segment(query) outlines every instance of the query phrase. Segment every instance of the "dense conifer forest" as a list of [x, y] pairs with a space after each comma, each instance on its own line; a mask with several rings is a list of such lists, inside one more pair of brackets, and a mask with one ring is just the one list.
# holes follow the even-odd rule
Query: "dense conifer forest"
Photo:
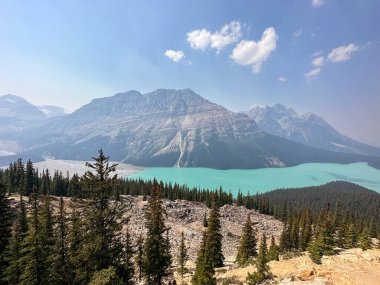
[[[271, 215], [284, 222], [284, 228], [278, 245], [272, 237], [257, 237], [249, 215], [243, 227], [243, 233], [237, 249], [236, 263], [241, 266], [254, 262], [258, 272], [247, 275], [248, 284], [255, 284], [272, 277], [267, 262], [287, 253], [307, 250], [315, 263], [320, 263], [323, 255], [332, 255], [345, 248], [360, 247], [364, 250], [372, 247], [371, 238], [380, 236], [380, 194], [347, 182], [335, 182], [320, 186], [295, 189], [283, 189], [261, 194], [245, 195], [239, 192], [236, 197], [219, 189], [214, 190], [190, 188], [176, 184], [119, 178], [113, 174], [117, 165], [108, 163], [109, 158], [100, 151], [93, 163], [87, 163], [89, 170], [83, 177], [35, 169], [31, 160], [25, 164], [19, 159], [8, 168], [0, 171], [0, 284], [134, 284], [142, 279], [147, 284], [174, 284], [172, 263], [175, 258], [179, 265], [176, 269], [182, 277], [188, 271], [186, 267], [187, 254], [183, 239], [176, 258], [170, 255], [169, 230], [165, 224], [165, 212], [162, 206], [162, 199], [180, 199], [205, 203], [211, 209], [209, 215], [204, 217], [204, 237], [198, 252], [195, 271], [192, 277], [192, 285], [216, 285], [215, 268], [223, 266], [221, 225], [219, 219], [219, 207], [228, 204], [234, 204], [256, 210], [261, 213]], [[129, 223], [121, 217], [129, 210], [123, 202], [123, 195], [142, 195], [149, 203], [145, 214], [147, 235], [136, 238], [137, 244], [131, 244], [130, 232], [122, 233], [122, 226]], [[10, 208], [8, 196], [21, 194], [17, 211]], [[59, 211], [53, 211], [51, 200], [59, 198]], [[64, 204], [62, 197], [71, 197], [69, 206]], [[269, 249], [266, 239], [271, 238]]]

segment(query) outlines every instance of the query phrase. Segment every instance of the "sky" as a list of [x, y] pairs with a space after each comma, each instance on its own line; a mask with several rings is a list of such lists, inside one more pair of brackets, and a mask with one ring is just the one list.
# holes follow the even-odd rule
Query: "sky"
[[247, 110], [256, 105], [269, 105], [280, 103], [293, 108], [299, 112], [312, 112], [321, 116], [342, 133], [360, 141], [380, 146], [380, 23], [379, 18], [380, 0], [260, 0], [234, 1], [212, 0], [208, 1], [188, 0], [177, 1], [77, 0], [54, 1], [0, 0], [0, 95], [11, 94], [21, 96], [36, 105], [57, 105], [72, 111], [96, 98], [111, 96], [115, 93], [136, 90], [145, 93], [161, 88], [179, 89], [190, 88], [205, 98], [234, 111]]

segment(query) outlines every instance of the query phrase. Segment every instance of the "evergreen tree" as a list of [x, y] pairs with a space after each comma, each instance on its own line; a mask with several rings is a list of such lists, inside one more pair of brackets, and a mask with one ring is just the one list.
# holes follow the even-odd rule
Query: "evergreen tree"
[[68, 241], [68, 248], [67, 259], [69, 270], [69, 276], [68, 278], [69, 284], [76, 284], [80, 283], [81, 276], [78, 276], [77, 272], [81, 270], [77, 270], [82, 267], [83, 260], [79, 257], [81, 248], [81, 244], [83, 241], [83, 235], [84, 237], [82, 222], [81, 223], [82, 218], [78, 210], [78, 206], [79, 202], [73, 197], [70, 202], [71, 213], [69, 219], [68, 233], [67, 237]]
[[143, 270], [147, 280], [147, 284], [158, 285], [162, 284], [162, 279], [169, 274], [168, 270], [171, 263], [170, 249], [167, 240], [164, 235], [168, 230], [164, 223], [164, 218], [165, 212], [162, 206], [161, 191], [159, 184], [155, 180], [148, 203], [148, 207], [145, 214], [146, 220], [147, 235], [144, 247]]
[[41, 216], [40, 214], [39, 220], [41, 221], [41, 225], [38, 234], [40, 239], [41, 245], [41, 256], [40, 261], [43, 265], [44, 269], [44, 277], [49, 284], [55, 283], [57, 276], [54, 275], [54, 272], [52, 267], [55, 242], [53, 219], [52, 215], [51, 206], [51, 200], [50, 196], [45, 196], [41, 211], [40, 210]]
[[137, 253], [135, 259], [136, 266], [138, 270], [138, 279], [141, 280], [142, 278], [143, 257], [144, 251], [144, 240], [142, 236], [142, 234], [140, 234], [138, 239], [137, 240]]
[[256, 262], [256, 265], [257, 271], [252, 274], [248, 273], [247, 279], [246, 279], [249, 285], [253, 285], [261, 283], [265, 280], [270, 279], [271, 279], [273, 275], [272, 274], [269, 267], [268, 262], [267, 249], [266, 238], [266, 237], [263, 233], [260, 245], [259, 252]]
[[203, 227], [207, 227], [206, 228], [208, 227], [208, 223], [207, 214], [205, 210], [203, 220]]
[[256, 246], [257, 243], [250, 216], [249, 214], [244, 225], [243, 224], [242, 234], [239, 245], [237, 250], [236, 263], [237, 263], [241, 266], [245, 265], [251, 258], [256, 256], [257, 255]]
[[23, 201], [23, 198], [20, 194], [20, 210], [18, 213], [17, 218], [13, 226], [13, 235], [7, 248], [5, 257], [8, 267], [5, 269], [3, 281], [4, 279], [7, 284], [19, 284], [22, 271], [21, 262], [20, 264], [21, 256], [21, 252], [22, 242], [28, 230], [28, 226], [27, 221], [25, 205]]
[[309, 209], [308, 209], [304, 211], [303, 214], [301, 221], [301, 228], [300, 233], [299, 248], [303, 251], [305, 251], [309, 243], [312, 236], [312, 219], [311, 214]]
[[215, 272], [212, 263], [210, 254], [207, 250], [207, 234], [208, 233], [204, 232], [202, 242], [199, 250], [197, 255], [195, 272], [193, 276], [191, 281], [193, 285], [216, 285], [216, 279], [214, 276]]
[[34, 183], [35, 181], [33, 164], [30, 159], [29, 159], [26, 165], [26, 169], [23, 184], [24, 189], [23, 190], [23, 195], [28, 196], [32, 193], [34, 189], [32, 188], [35, 186]]
[[343, 243], [343, 247], [347, 249], [352, 248], [354, 248], [356, 245], [357, 234], [356, 231], [355, 226], [352, 222], [350, 223], [349, 223], [346, 231]]
[[95, 273], [113, 267], [120, 278], [124, 278], [129, 269], [125, 259], [123, 250], [124, 246], [122, 232], [122, 217], [124, 210], [121, 204], [113, 199], [113, 185], [117, 178], [113, 173], [116, 169], [117, 164], [109, 165], [109, 157], [104, 155], [102, 148], [99, 152], [98, 157], [93, 157], [95, 163], [86, 163], [86, 166], [91, 169], [85, 173], [83, 177], [84, 194], [86, 199], [82, 201], [83, 205], [83, 213], [84, 223], [83, 236], [80, 248], [77, 255], [77, 260], [81, 265], [76, 271], [76, 281], [82, 283], [88, 283]]
[[358, 243], [361, 249], [364, 251], [370, 248], [371, 248], [371, 242], [370, 231], [368, 227], [365, 227], [362, 232], [359, 236], [358, 239]]
[[275, 242], [275, 239], [273, 235], [272, 234], [271, 240], [271, 244], [268, 253], [268, 260], [274, 260], [278, 261], [279, 259], [279, 248]]
[[68, 262], [67, 225], [66, 217], [63, 198], [61, 197], [60, 199], [58, 216], [57, 217], [56, 238], [54, 248], [52, 270], [53, 270], [53, 274], [51, 278], [55, 284], [59, 285], [70, 284], [69, 281], [70, 275]]
[[206, 251], [210, 256], [211, 264], [213, 268], [219, 267], [223, 267], [224, 257], [222, 251], [222, 240], [221, 227], [219, 213], [219, 208], [215, 200], [212, 205], [212, 208], [209, 215], [207, 231]]
[[321, 263], [321, 259], [323, 255], [330, 255], [334, 254], [333, 245], [334, 247], [334, 240], [333, 236], [334, 232], [334, 228], [329, 205], [321, 211], [321, 213], [318, 219], [317, 229], [314, 240], [309, 247], [308, 250], [311, 258], [315, 263], [319, 264]]
[[22, 244], [21, 254], [22, 256], [20, 260], [20, 267], [22, 267], [22, 273], [20, 277], [19, 285], [45, 285], [49, 284], [48, 279], [46, 272], [46, 264], [44, 258], [45, 257], [41, 240], [41, 222], [39, 218], [39, 207], [36, 194], [31, 194], [31, 200], [32, 206], [31, 213], [28, 224], [28, 231], [26, 236]]
[[339, 247], [343, 247], [344, 245], [345, 220], [342, 203], [339, 200], [336, 204], [333, 222], [335, 241], [335, 245]]
[[132, 285], [134, 284], [133, 279], [134, 274], [133, 257], [134, 252], [132, 246], [131, 238], [129, 232], [128, 228], [126, 232], [125, 243], [124, 253], [125, 255], [125, 270], [123, 278], [124, 282], [122, 283], [125, 285]]
[[292, 245], [292, 243], [290, 233], [291, 225], [285, 223], [280, 238], [280, 252], [282, 252], [282, 253], [291, 249]]
[[177, 261], [178, 263], [178, 271], [181, 276], [182, 280], [184, 275], [187, 271], [186, 264], [186, 262], [188, 259], [187, 249], [185, 243], [184, 234], [182, 230], [181, 236], [181, 240], [178, 255]]
[[[3, 273], [6, 266], [7, 265], [4, 259], [5, 257], [5, 251], [10, 240], [11, 236], [11, 212], [9, 202], [7, 196], [6, 186], [2, 182], [2, 174], [0, 177], [0, 234], [0, 276], [3, 276]], [[1, 285], [1, 279], [0, 282]]]

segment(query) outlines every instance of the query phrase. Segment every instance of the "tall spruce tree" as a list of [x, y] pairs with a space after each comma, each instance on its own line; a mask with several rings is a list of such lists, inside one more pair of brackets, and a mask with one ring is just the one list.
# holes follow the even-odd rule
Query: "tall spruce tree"
[[215, 271], [212, 265], [212, 262], [210, 254], [208, 251], [207, 246], [207, 233], [206, 230], [203, 234], [203, 236], [200, 248], [197, 255], [196, 262], [196, 269], [191, 281], [192, 285], [216, 285], [216, 278], [214, 277]]
[[56, 218], [57, 222], [55, 233], [55, 241], [52, 260], [52, 269], [53, 273], [52, 277], [53, 283], [57, 285], [61, 285], [70, 284], [70, 275], [68, 261], [68, 245], [67, 222], [65, 210], [64, 201], [62, 197], [60, 197], [59, 207], [59, 211]]
[[213, 268], [221, 267], [223, 266], [224, 258], [222, 251], [222, 239], [220, 219], [219, 208], [215, 200], [213, 201], [208, 221], [207, 234], [206, 248], [206, 252], [210, 255], [211, 264]]
[[246, 279], [249, 285], [254, 285], [262, 283], [265, 280], [272, 278], [273, 275], [270, 270], [268, 263], [268, 254], [267, 247], [266, 238], [265, 234], [263, 234], [261, 240], [258, 257], [257, 257], [256, 261], [256, 265], [257, 271], [252, 274], [248, 273], [247, 279]]
[[275, 241], [275, 239], [273, 235], [272, 234], [270, 247], [268, 251], [268, 260], [274, 260], [278, 261], [279, 259], [279, 248]]
[[41, 234], [42, 231], [40, 218], [39, 215], [39, 207], [37, 198], [37, 194], [31, 194], [31, 213], [28, 224], [28, 231], [26, 236], [22, 244], [21, 254], [20, 265], [23, 268], [19, 283], [21, 285], [45, 285], [49, 284], [48, 275], [46, 271], [47, 266], [43, 249]]
[[142, 274], [143, 268], [142, 270], [143, 264], [144, 246], [144, 240], [142, 236], [142, 234], [140, 234], [137, 240], [137, 249], [135, 258], [135, 262], [138, 272], [138, 279], [141, 280], [142, 278]]
[[21, 253], [22, 242], [28, 230], [28, 226], [27, 221], [25, 205], [23, 201], [23, 198], [20, 194], [20, 209], [17, 215], [17, 218], [13, 225], [13, 235], [7, 248], [5, 257], [7, 268], [6, 268], [2, 279], [8, 284], [19, 284], [21, 275], [23, 270], [20, 261], [22, 256]]
[[250, 216], [249, 214], [244, 225], [243, 224], [242, 234], [237, 251], [236, 261], [235, 262], [241, 266], [245, 265], [252, 258], [256, 256], [257, 256], [257, 252], [256, 248], [257, 242], [253, 228], [252, 223]]
[[314, 263], [321, 264], [321, 259], [323, 255], [330, 255], [334, 254], [333, 245], [334, 247], [334, 230], [333, 221], [329, 205], [327, 205], [321, 212], [319, 217], [316, 231], [315, 235], [314, 240], [310, 245], [308, 249], [311, 258]]
[[301, 227], [300, 231], [299, 248], [303, 251], [305, 251], [309, 243], [312, 236], [312, 220], [311, 213], [309, 209], [305, 209], [307, 210], [304, 210], [301, 219]]
[[183, 279], [183, 277], [186, 272], [187, 272], [186, 263], [188, 259], [188, 257], [186, 245], [185, 242], [184, 233], [182, 230], [181, 236], [181, 240], [179, 249], [178, 254], [177, 260], [178, 266], [178, 272], [181, 276], [182, 281]]
[[114, 268], [118, 276], [123, 279], [129, 269], [125, 259], [123, 250], [124, 246], [122, 232], [122, 217], [124, 210], [122, 204], [114, 200], [113, 184], [117, 178], [115, 172], [117, 164], [109, 165], [109, 157], [105, 155], [101, 148], [98, 157], [93, 157], [95, 163], [85, 163], [89, 170], [83, 175], [83, 186], [84, 194], [86, 199], [82, 201], [84, 205], [82, 213], [84, 221], [83, 237], [77, 258], [81, 263], [82, 266], [76, 271], [76, 281], [83, 283], [88, 283], [93, 276], [95, 272], [101, 272], [110, 268]]
[[[2, 181], [3, 175], [0, 175], [0, 234], [0, 276], [3, 276], [4, 271], [8, 263], [5, 260], [5, 251], [10, 240], [11, 236], [11, 218], [12, 218], [10, 206], [8, 201], [6, 188]], [[0, 283], [1, 285], [1, 278]]]
[[165, 225], [164, 220], [165, 212], [162, 205], [161, 194], [161, 190], [157, 181], [154, 181], [150, 196], [148, 202], [148, 207], [145, 213], [147, 234], [144, 246], [143, 271], [148, 285], [159, 285], [163, 283], [163, 278], [169, 275], [168, 270], [171, 264], [171, 259], [170, 250], [167, 239], [165, 239], [165, 233], [167, 233], [168, 229]]
[[371, 242], [370, 231], [368, 227], [365, 227], [362, 232], [359, 236], [358, 239], [358, 243], [361, 249], [364, 251], [371, 248]]
[[125, 245], [124, 249], [125, 259], [125, 267], [126, 269], [124, 273], [123, 280], [123, 284], [126, 285], [133, 285], [134, 283], [133, 281], [134, 273], [133, 256], [134, 252], [132, 244], [131, 238], [128, 227], [127, 229], [125, 239]]

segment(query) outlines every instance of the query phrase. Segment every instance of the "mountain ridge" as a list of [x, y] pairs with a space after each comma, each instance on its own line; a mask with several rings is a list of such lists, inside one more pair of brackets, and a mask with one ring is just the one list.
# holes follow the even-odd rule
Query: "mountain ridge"
[[257, 106], [243, 113], [251, 117], [263, 131], [288, 139], [314, 147], [335, 151], [380, 156], [380, 148], [365, 144], [354, 140], [340, 133], [321, 117], [312, 113], [297, 113], [292, 108], [286, 107], [280, 104], [274, 104], [276, 105], [263, 107]]
[[206, 167], [219, 169], [275, 167], [290, 166], [308, 162], [332, 162], [345, 163], [361, 161], [373, 161], [370, 157], [324, 151], [269, 134], [260, 130], [254, 120], [247, 115], [233, 112], [220, 105], [208, 101], [190, 89], [177, 90], [173, 89], [160, 89], [149, 93], [143, 94], [137, 91], [118, 93], [111, 97], [97, 98], [66, 116], [50, 118], [42, 124], [12, 133], [8, 138], [18, 142], [22, 151], [17, 154], [35, 158], [46, 156], [64, 159], [86, 160], [101, 147], [115, 160], [135, 165], [149, 166]]

